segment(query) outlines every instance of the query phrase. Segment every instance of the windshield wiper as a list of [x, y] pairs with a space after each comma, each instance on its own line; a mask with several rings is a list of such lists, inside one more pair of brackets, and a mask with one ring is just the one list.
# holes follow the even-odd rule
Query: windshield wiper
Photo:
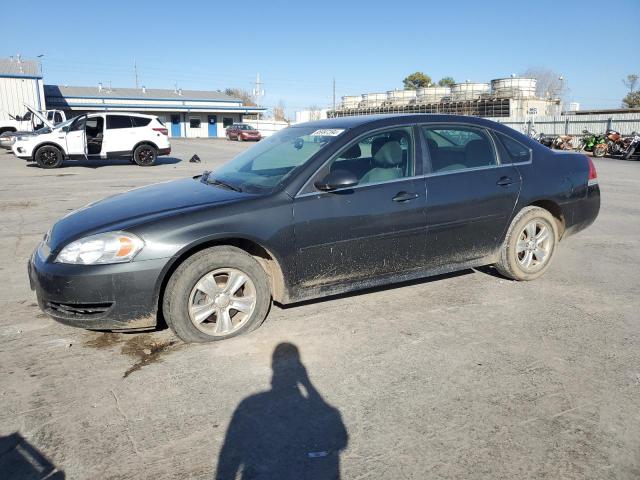
[[210, 172], [205, 172], [203, 175], [203, 181], [209, 184], [220, 186], [224, 188], [238, 192], [242, 192], [241, 188], [235, 185], [233, 185], [219, 179], [213, 178], [211, 177]]

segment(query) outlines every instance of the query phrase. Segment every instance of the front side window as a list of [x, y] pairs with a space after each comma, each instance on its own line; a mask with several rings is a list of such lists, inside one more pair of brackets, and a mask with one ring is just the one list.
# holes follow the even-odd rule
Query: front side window
[[82, 116], [83, 117], [77, 117], [73, 122], [69, 128], [69, 131], [75, 131], [84, 130], [85, 125], [86, 117]]
[[54, 123], [59, 123], [63, 122], [63, 120], [62, 116], [60, 112], [55, 112], [54, 119]]
[[490, 138], [487, 132], [479, 128], [463, 126], [422, 126], [431, 161], [431, 171], [437, 173], [493, 166], [497, 164], [495, 152]]
[[107, 115], [107, 129], [116, 129], [131, 128], [132, 126], [131, 117], [122, 115]]
[[315, 127], [288, 127], [269, 137], [242, 153], [213, 173], [210, 178], [220, 180], [244, 190], [260, 192], [271, 189], [279, 184], [296, 169], [303, 165], [322, 149], [334, 141], [339, 135], [339, 131], [332, 131], [320, 130]]
[[411, 126], [385, 131], [361, 138], [348, 146], [341, 152], [319, 172], [318, 179], [335, 170], [345, 170], [354, 174], [359, 180], [358, 185], [363, 185], [384, 182], [412, 176], [415, 171], [413, 157], [413, 134]]

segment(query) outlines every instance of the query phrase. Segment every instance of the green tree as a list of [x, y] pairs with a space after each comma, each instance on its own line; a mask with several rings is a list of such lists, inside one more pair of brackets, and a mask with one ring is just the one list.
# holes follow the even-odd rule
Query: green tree
[[449, 76], [441, 78], [438, 82], [439, 87], [450, 87], [456, 83], [454, 79]]
[[640, 91], [633, 91], [635, 92], [631, 92], [624, 97], [623, 102], [623, 106], [627, 108], [640, 108]]
[[418, 88], [425, 87], [429, 86], [432, 82], [431, 78], [423, 72], [414, 72], [406, 77], [403, 81], [405, 91], [406, 90], [415, 90]]

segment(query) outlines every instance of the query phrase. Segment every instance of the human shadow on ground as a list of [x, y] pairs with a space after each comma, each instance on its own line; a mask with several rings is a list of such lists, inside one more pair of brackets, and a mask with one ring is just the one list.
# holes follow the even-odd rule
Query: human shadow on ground
[[65, 476], [64, 472], [57, 469], [53, 463], [18, 433], [17, 432], [10, 435], [0, 437], [0, 478], [7, 480], [32, 480], [64, 480]]
[[281, 343], [275, 348], [272, 358], [273, 373], [270, 390], [247, 397], [237, 407], [230, 422], [218, 460], [217, 470], [214, 478], [218, 480], [235, 479], [239, 473], [242, 480], [255, 479], [318, 479], [327, 480], [340, 478], [340, 453], [348, 444], [348, 435], [339, 411], [325, 402], [310, 380], [303, 364], [297, 347], [290, 343]]

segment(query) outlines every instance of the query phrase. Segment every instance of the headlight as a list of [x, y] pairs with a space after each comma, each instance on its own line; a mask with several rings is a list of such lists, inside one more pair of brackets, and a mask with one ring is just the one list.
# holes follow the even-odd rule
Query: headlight
[[118, 231], [89, 236], [70, 243], [63, 248], [61, 252], [57, 255], [55, 262], [59, 263], [74, 264], [108, 264], [128, 262], [132, 260], [139, 251], [144, 247], [144, 243], [139, 237], [127, 232]]

